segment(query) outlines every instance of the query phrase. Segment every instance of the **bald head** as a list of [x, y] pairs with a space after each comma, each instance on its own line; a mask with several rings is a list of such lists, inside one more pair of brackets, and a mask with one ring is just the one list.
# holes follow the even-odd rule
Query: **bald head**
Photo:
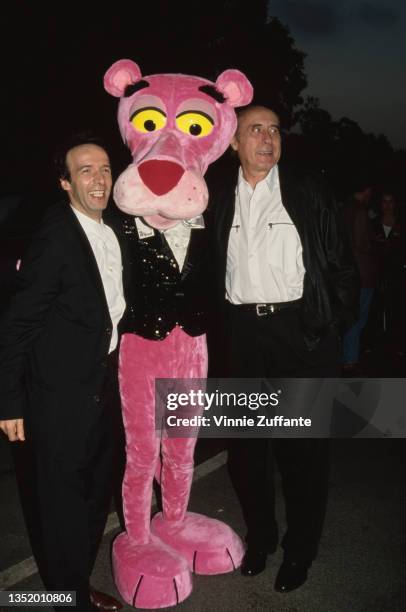
[[238, 128], [244, 119], [246, 115], [248, 115], [254, 111], [263, 112], [261, 111], [270, 112], [277, 118], [279, 124], [280, 120], [277, 113], [271, 109], [265, 106], [259, 105], [249, 105], [244, 107], [237, 111], [237, 118], [238, 122], [237, 131], [238, 133]]

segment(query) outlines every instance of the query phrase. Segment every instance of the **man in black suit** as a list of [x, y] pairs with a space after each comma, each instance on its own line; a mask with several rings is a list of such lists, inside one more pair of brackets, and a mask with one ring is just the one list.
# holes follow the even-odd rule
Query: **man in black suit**
[[104, 146], [95, 138], [84, 135], [74, 138], [62, 148], [56, 159], [61, 186], [70, 200], [51, 207], [40, 225], [22, 262], [17, 281], [17, 292], [0, 325], [0, 427], [11, 441], [28, 441], [33, 451], [35, 505], [38, 521], [36, 537], [31, 541], [39, 543], [39, 549], [33, 551], [39, 561], [41, 576], [47, 589], [57, 591], [76, 591], [77, 609], [85, 611], [97, 609], [118, 609], [122, 605], [110, 596], [90, 590], [89, 579], [107, 518], [113, 482], [112, 469], [117, 457], [117, 437], [113, 432], [120, 429], [117, 375], [117, 326], [126, 306], [123, 298], [121, 252], [115, 233], [102, 222], [102, 213], [108, 203], [112, 182], [109, 158]]
[[[227, 350], [226, 369], [219, 374], [231, 377], [294, 377], [303, 378], [334, 377], [338, 375], [340, 336], [356, 317], [358, 302], [358, 276], [341, 220], [330, 192], [321, 180], [305, 173], [295, 173], [279, 166], [281, 143], [279, 118], [272, 110], [258, 105], [242, 109], [232, 146], [240, 159], [240, 169], [232, 177], [222, 177], [223, 187], [215, 190], [211, 203], [212, 211], [217, 302], [222, 304]], [[326, 508], [328, 468], [328, 439], [233, 439], [229, 441], [229, 473], [241, 505], [247, 528], [247, 549], [242, 566], [242, 574], [252, 576], [264, 571], [267, 555], [275, 551], [278, 541], [278, 529], [275, 518], [275, 495], [273, 477], [274, 457], [280, 470], [286, 507], [287, 530], [282, 541], [284, 558], [275, 582], [276, 591], [287, 592], [299, 587], [307, 579], [307, 572], [316, 555]]]

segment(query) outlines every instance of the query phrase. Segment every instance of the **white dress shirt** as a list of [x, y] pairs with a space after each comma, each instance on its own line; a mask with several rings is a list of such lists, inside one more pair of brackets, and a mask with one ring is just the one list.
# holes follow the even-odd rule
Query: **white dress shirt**
[[118, 341], [118, 336], [117, 327], [125, 309], [125, 303], [123, 291], [122, 274], [122, 263], [120, 247], [117, 238], [112, 229], [104, 224], [102, 220], [99, 223], [72, 207], [73, 211], [77, 217], [88, 239], [95, 257], [100, 274], [107, 302], [112, 323], [112, 333], [109, 351], [110, 353], [116, 348]]
[[[188, 220], [184, 220], [180, 221], [173, 227], [161, 231], [164, 235], [171, 250], [178, 264], [180, 270], [182, 270], [190, 240], [192, 229], [203, 229], [205, 226], [203, 216], [201, 215]], [[137, 217], [136, 222], [138, 232], [140, 239], [146, 239], [154, 235], [154, 230], [149, 226], [144, 223], [142, 219]]]
[[272, 303], [292, 301], [301, 298], [303, 291], [303, 280], [305, 272], [302, 257], [302, 247], [298, 233], [282, 202], [279, 181], [278, 167], [274, 166], [263, 180], [257, 183], [254, 189], [244, 178], [240, 167], [235, 196], [235, 212], [228, 244], [226, 276], [226, 297], [232, 304], [257, 303]]
[[388, 226], [384, 224], [382, 224], [383, 229], [385, 234], [385, 236], [387, 239], [389, 235], [392, 230], [392, 226]]

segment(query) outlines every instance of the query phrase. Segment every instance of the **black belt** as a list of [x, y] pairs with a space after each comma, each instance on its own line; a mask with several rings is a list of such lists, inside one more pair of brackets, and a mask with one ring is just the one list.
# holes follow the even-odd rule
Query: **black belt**
[[242, 310], [255, 312], [258, 317], [275, 314], [282, 311], [296, 310], [300, 307], [302, 300], [299, 299], [286, 302], [271, 303], [245, 304], [229, 304], [234, 307]]

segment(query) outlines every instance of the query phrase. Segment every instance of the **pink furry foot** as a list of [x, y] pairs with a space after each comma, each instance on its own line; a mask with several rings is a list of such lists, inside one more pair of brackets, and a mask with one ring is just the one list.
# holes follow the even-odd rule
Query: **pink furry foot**
[[113, 574], [117, 588], [125, 602], [134, 607], [150, 609], [164, 608], [176, 605], [186, 599], [192, 591], [192, 577], [186, 560], [175, 551], [152, 535], [151, 540], [147, 544], [137, 545], [131, 542], [127, 534], [123, 532], [114, 540], [112, 552], [113, 568]]
[[231, 572], [240, 566], [244, 553], [244, 546], [241, 540], [233, 530], [223, 522], [195, 513], [187, 512], [184, 520], [179, 522], [173, 522], [164, 519], [161, 512], [154, 516], [151, 525], [151, 532], [180, 554], [187, 559], [190, 568], [195, 574], [212, 575]]

